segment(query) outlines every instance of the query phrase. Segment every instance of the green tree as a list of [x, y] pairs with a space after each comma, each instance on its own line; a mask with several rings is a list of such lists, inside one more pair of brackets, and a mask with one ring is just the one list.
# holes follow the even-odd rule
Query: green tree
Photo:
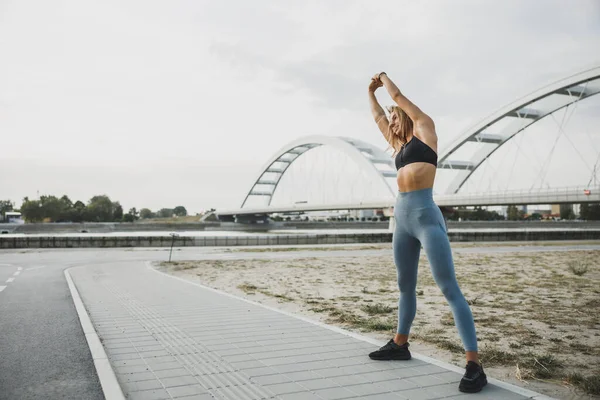
[[173, 209], [165, 208], [163, 208], [157, 212], [157, 216], [161, 218], [172, 218], [173, 214], [174, 214]]
[[572, 204], [560, 204], [560, 218], [569, 220], [570, 219], [574, 219], [575, 216], [573, 211]]
[[139, 219], [139, 217], [137, 209], [134, 207], [128, 211], [128, 213], [123, 216], [123, 221], [126, 222], [133, 222]]
[[580, 218], [584, 220], [589, 220], [590, 214], [590, 207], [588, 203], [581, 203], [580, 206]]
[[23, 200], [21, 207], [21, 212], [23, 219], [27, 222], [39, 222], [43, 221], [44, 217], [40, 200], [29, 200], [27, 196]]
[[507, 219], [510, 220], [518, 220], [519, 218], [519, 211], [515, 205], [509, 205], [507, 209]]
[[56, 220], [52, 221], [73, 221], [73, 203], [67, 195], [63, 195], [59, 200], [59, 204], [60, 210], [59, 214]]
[[487, 219], [486, 216], [486, 211], [480, 206], [476, 206], [472, 215], [473, 219], [476, 220], [483, 220]]
[[113, 205], [113, 221], [118, 222], [116, 221], [121, 221], [123, 218], [123, 207], [119, 204], [121, 203], [117, 201], [112, 203]]
[[580, 208], [580, 218], [586, 220], [600, 220], [600, 203], [581, 203]]
[[43, 219], [48, 219], [52, 222], [60, 221], [65, 212], [65, 204], [59, 199], [55, 196], [51, 195], [48, 196], [44, 195], [40, 197], [40, 202], [42, 210]]
[[132, 215], [136, 220], [139, 219], [139, 214], [136, 208], [134, 207], [128, 211], [128, 214]]
[[151, 218], [155, 215], [154, 214], [150, 209], [146, 208], [142, 208], [139, 214], [141, 219], [146, 219]]
[[113, 204], [108, 196], [104, 195], [99, 195], [91, 198], [89, 201], [84, 214], [84, 220], [88, 221], [101, 222], [112, 222], [114, 214], [114, 209]]
[[9, 200], [0, 200], [0, 219], [4, 217], [4, 213], [8, 212], [13, 211], [14, 207], [14, 204]]
[[84, 218], [84, 215], [86, 211], [86, 207], [84, 203], [83, 202], [78, 200], [74, 203], [72, 208], [71, 211], [71, 215], [70, 220], [73, 222], [83, 222]]
[[590, 220], [600, 220], [600, 203], [594, 203], [590, 205]]
[[532, 220], [540, 220], [542, 219], [542, 215], [538, 213], [534, 213], [530, 215], [529, 219]]
[[187, 211], [185, 207], [181, 206], [178, 206], [173, 209], [173, 213], [178, 217], [187, 216]]

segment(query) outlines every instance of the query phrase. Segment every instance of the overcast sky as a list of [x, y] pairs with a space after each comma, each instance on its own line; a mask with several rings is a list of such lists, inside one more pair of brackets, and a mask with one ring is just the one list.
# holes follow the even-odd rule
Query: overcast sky
[[[404, 93], [435, 119], [441, 147], [484, 116], [545, 84], [600, 63], [600, 1], [577, 0], [551, 1], [315, 1], [81, 0], [33, 1], [0, 0], [0, 199], [12, 199], [18, 206], [25, 195], [34, 198], [39, 194], [69, 195], [70, 199], [86, 201], [95, 194], [106, 194], [128, 207], [159, 209], [183, 204], [190, 212], [239, 206], [261, 166], [277, 149], [302, 136], [313, 134], [355, 137], [386, 149], [386, 143], [372, 121], [365, 92], [371, 76], [384, 69]], [[592, 99], [578, 111], [575, 134], [598, 121], [599, 102]], [[584, 134], [600, 148], [598, 124]], [[552, 160], [564, 169], [568, 160]], [[377, 92], [383, 103], [390, 104], [389, 98]]]

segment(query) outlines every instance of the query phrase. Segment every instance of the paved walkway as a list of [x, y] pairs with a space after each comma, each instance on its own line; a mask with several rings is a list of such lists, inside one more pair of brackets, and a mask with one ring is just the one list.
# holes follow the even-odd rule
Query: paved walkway
[[424, 357], [415, 357], [409, 361], [375, 362], [366, 355], [383, 343], [280, 312], [221, 292], [165, 275], [152, 269], [146, 263], [135, 261], [72, 268], [70, 272], [125, 394], [130, 399], [227, 399], [232, 400], [255, 399], [309, 400], [314, 399], [495, 399], [547, 399], [547, 397], [516, 388], [518, 393], [491, 382], [479, 395], [464, 395], [457, 390], [461, 374]]

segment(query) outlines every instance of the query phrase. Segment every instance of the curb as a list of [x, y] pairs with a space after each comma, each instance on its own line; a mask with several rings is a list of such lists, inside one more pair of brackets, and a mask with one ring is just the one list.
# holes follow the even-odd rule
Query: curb
[[92, 324], [89, 316], [81, 299], [76, 287], [73, 282], [68, 269], [67, 268], [64, 272], [77, 313], [90, 350], [100, 383], [106, 400], [124, 400], [125, 397], [114, 372], [98, 336]]
[[[158, 270], [152, 266], [152, 262], [146, 261], [147, 268], [155, 272], [180, 281], [232, 298], [289, 316], [330, 330], [381, 347], [385, 342], [368, 337], [337, 327], [328, 325], [318, 321], [302, 316], [297, 315], [256, 302], [216, 289], [172, 275], [166, 273]], [[488, 382], [499, 387], [534, 400], [558, 400], [551, 397], [492, 378], [488, 377]], [[464, 369], [449, 363], [445, 362], [413, 352], [412, 357], [418, 359], [454, 372], [464, 373]]]

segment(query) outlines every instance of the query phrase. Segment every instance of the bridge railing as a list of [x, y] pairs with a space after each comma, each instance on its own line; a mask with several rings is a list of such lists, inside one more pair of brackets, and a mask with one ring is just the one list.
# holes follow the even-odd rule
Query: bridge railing
[[513, 198], [520, 201], [530, 198], [551, 197], [553, 201], [570, 200], [580, 200], [584, 197], [594, 195], [596, 198], [600, 192], [600, 186], [574, 186], [570, 187], [563, 187], [543, 189], [538, 188], [524, 189], [517, 189], [501, 191], [493, 191], [458, 194], [444, 194], [436, 195], [436, 199], [452, 199], [460, 201], [463, 200], [488, 198], [499, 199], [509, 199]]

